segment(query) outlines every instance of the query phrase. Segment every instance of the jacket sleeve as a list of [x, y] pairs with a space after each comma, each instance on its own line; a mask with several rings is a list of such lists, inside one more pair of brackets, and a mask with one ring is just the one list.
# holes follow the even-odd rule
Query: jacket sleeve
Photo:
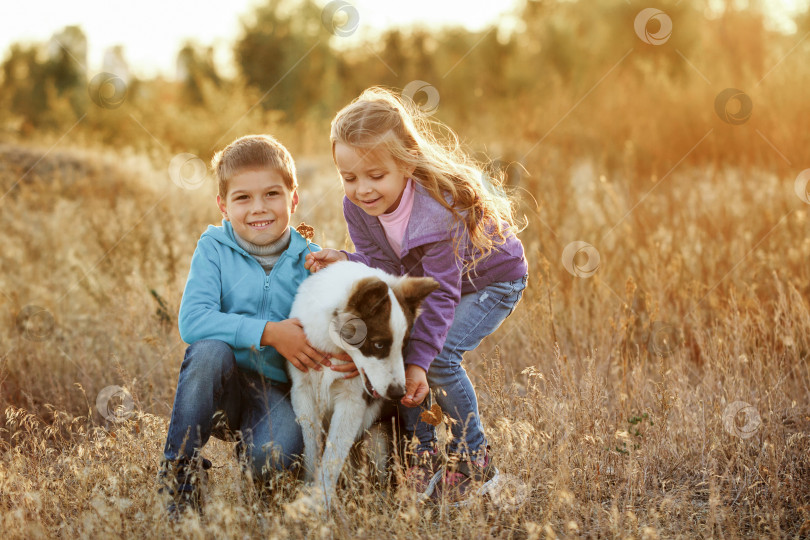
[[253, 347], [259, 350], [265, 349], [260, 344], [261, 337], [267, 321], [233, 313], [223, 313], [221, 303], [222, 285], [221, 272], [218, 253], [209, 242], [214, 242], [202, 237], [192, 257], [189, 274], [182, 299], [178, 319], [178, 324], [181, 337], [187, 344], [206, 339], [215, 339], [226, 343], [236, 349], [248, 349]]
[[460, 301], [461, 293], [461, 268], [451, 241], [440, 241], [425, 245], [420, 261], [424, 275], [434, 278], [439, 283], [439, 288], [426, 297], [421, 306], [421, 313], [415, 320], [405, 356], [405, 363], [419, 366], [427, 371], [434, 358], [439, 354], [443, 347], [449, 330], [453, 322], [456, 309]]
[[355, 249], [355, 253], [341, 251], [348, 256], [350, 261], [359, 262], [371, 267], [379, 269], [395, 275], [400, 275], [399, 264], [384, 254], [382, 248], [375, 242], [367, 225], [362, 219], [358, 212], [362, 212], [349, 199], [344, 197], [344, 217]]

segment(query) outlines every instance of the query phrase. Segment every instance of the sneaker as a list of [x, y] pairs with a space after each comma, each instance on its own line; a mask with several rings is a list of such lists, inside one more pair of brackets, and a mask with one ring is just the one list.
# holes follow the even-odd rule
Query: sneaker
[[476, 460], [471, 460], [466, 456], [455, 455], [450, 457], [445, 470], [433, 493], [433, 499], [438, 502], [443, 501], [454, 507], [461, 507], [469, 505], [475, 500], [475, 496], [483, 496], [494, 486], [499, 475], [499, 470], [493, 465], [488, 446], [484, 457]]
[[438, 465], [439, 460], [438, 456], [438, 452], [435, 450], [422, 452], [411, 457], [411, 464], [405, 473], [405, 486], [411, 493], [415, 493], [417, 497], [417, 501], [421, 502], [430, 497], [442, 476], [440, 468]]
[[189, 509], [194, 510], [198, 515], [202, 515], [202, 500], [201, 493], [208, 480], [208, 469], [212, 468], [212, 463], [207, 459], [203, 458], [199, 460], [192, 460], [182, 459], [175, 461], [162, 460], [158, 476], [158, 482], [159, 486], [158, 493], [167, 498], [166, 507], [170, 520], [176, 521]]

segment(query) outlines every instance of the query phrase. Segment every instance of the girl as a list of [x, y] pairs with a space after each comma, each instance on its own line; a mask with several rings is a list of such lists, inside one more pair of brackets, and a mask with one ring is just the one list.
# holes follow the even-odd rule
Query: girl
[[[519, 302], [528, 278], [523, 246], [516, 236], [511, 200], [483, 180], [481, 173], [459, 146], [457, 136], [445, 126], [439, 126], [450, 134], [451, 145], [443, 145], [433, 134], [429, 120], [414, 105], [390, 91], [377, 87], [368, 89], [336, 115], [331, 126], [332, 153], [345, 190], [344, 214], [356, 253], [327, 249], [307, 256], [306, 266], [315, 272], [329, 264], [342, 260], [358, 261], [397, 275], [430, 276], [441, 286], [423, 301], [421, 314], [416, 318], [405, 353], [406, 373], [406, 395], [401, 401], [400, 412], [409, 441], [415, 435], [419, 442], [412, 465], [407, 474], [408, 483], [425, 497], [433, 495], [457, 504], [467, 499], [473, 486], [483, 486], [482, 494], [497, 474], [481, 424], [475, 391], [461, 363], [464, 352], [475, 349], [484, 337], [494, 332]], [[447, 444], [447, 467], [438, 467], [435, 427], [419, 418], [429, 387], [451, 423], [452, 436]]]

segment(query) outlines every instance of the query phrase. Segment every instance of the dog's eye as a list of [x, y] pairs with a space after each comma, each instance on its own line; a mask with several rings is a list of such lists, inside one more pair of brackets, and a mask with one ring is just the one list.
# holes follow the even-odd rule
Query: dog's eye
[[373, 345], [375, 349], [380, 350], [384, 348], [384, 344], [380, 342], [374, 342]]

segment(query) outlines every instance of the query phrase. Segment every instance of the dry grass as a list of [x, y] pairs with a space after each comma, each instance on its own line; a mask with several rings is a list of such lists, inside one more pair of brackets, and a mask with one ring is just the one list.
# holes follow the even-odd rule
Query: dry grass
[[[571, 537], [799, 537], [810, 533], [810, 409], [807, 361], [810, 347], [808, 207], [793, 194], [793, 179], [768, 172], [683, 165], [661, 183], [609, 177], [585, 159], [572, 168], [547, 168], [539, 157], [526, 167], [535, 175], [522, 183], [539, 200], [523, 206], [531, 224], [522, 234], [532, 269], [530, 286], [517, 312], [465, 362], [479, 389], [484, 422], [503, 469], [529, 487], [529, 496], [519, 508], [427, 509], [358, 484], [340, 495], [344, 504], [327, 523], [283, 505], [294, 497], [291, 487], [261, 494], [241, 478], [229, 444], [213, 440], [204, 453], [215, 463], [204, 519], [183, 523], [184, 535], [195, 537], [506, 537], [510, 538]], [[0, 256], [0, 405], [6, 412], [0, 423], [0, 529], [6, 538], [63, 537], [153, 537], [174, 534], [159, 505], [154, 482], [183, 350], [174, 321], [195, 241], [208, 223], [219, 222], [210, 184], [196, 191], [182, 190], [141, 155], [84, 150], [6, 146], [0, 148], [3, 246]], [[327, 155], [301, 160], [302, 205], [296, 218], [315, 225], [319, 244], [342, 247], [346, 241], [338, 187]], [[124, 423], [106, 423], [94, 406], [97, 394], [111, 384], [126, 387], [135, 399], [135, 415]], [[601, 255], [601, 266], [592, 278], [575, 278], [562, 267], [561, 252], [573, 240], [589, 241]], [[749, 439], [734, 435], [745, 415], [723, 421], [728, 406], [737, 400], [751, 404], [762, 421]], [[53, 328], [19, 318], [27, 305], [39, 305], [54, 317]]]
[[[268, 131], [279, 137], [298, 159], [302, 203], [295, 217], [315, 226], [317, 243], [338, 248], [347, 244], [338, 185], [328, 151], [328, 111], [346, 103], [360, 88], [390, 79], [376, 52], [344, 56], [351, 83], [329, 91], [334, 107], [318, 102], [308, 116], [291, 118], [257, 105], [268, 90], [245, 87], [242, 81], [203, 86], [204, 106], [189, 106], [181, 88], [171, 81], [141, 81], [122, 108], [91, 108], [80, 118], [66, 96], [52, 95], [36, 129], [4, 92], [0, 99], [0, 413], [0, 528], [4, 538], [71, 537], [236, 537], [689, 538], [810, 537], [810, 230], [809, 207], [793, 193], [797, 173], [810, 166], [807, 18], [796, 36], [768, 32], [756, 9], [731, 9], [720, 19], [706, 18], [701, 3], [676, 2], [666, 6], [677, 26], [670, 43], [659, 47], [643, 44], [632, 32], [633, 17], [649, 4], [634, 2], [527, 2], [526, 31], [505, 50], [486, 41], [459, 65], [453, 47], [439, 47], [425, 64], [411, 58], [392, 84], [401, 88], [414, 78], [433, 82], [442, 95], [437, 117], [453, 126], [477, 151], [507, 165], [530, 225], [521, 234], [532, 270], [529, 287], [516, 314], [464, 361], [478, 388], [484, 425], [502, 468], [529, 491], [519, 509], [490, 506], [461, 511], [424, 508], [358, 482], [340, 494], [344, 505], [326, 522], [289, 507], [296, 488], [279, 477], [277, 490], [260, 492], [242, 478], [230, 445], [213, 439], [203, 453], [214, 462], [204, 518], [173, 526], [166, 521], [154, 483], [184, 348], [176, 328], [176, 315], [195, 242], [209, 223], [219, 223], [212, 183], [191, 191], [171, 182], [165, 166], [176, 152], [192, 152], [205, 159], [239, 134]], [[755, 112], [745, 126], [725, 124], [714, 109], [715, 97], [728, 87], [740, 88], [752, 98]], [[125, 422], [106, 421], [95, 406], [98, 394], [110, 386], [124, 386], [134, 399], [133, 416]], [[602, 261], [592, 278], [575, 277], [565, 269], [561, 255], [572, 241], [588, 242]], [[588, 262], [582, 253], [571, 262], [583, 268]], [[749, 414], [732, 414], [743, 401]]]

